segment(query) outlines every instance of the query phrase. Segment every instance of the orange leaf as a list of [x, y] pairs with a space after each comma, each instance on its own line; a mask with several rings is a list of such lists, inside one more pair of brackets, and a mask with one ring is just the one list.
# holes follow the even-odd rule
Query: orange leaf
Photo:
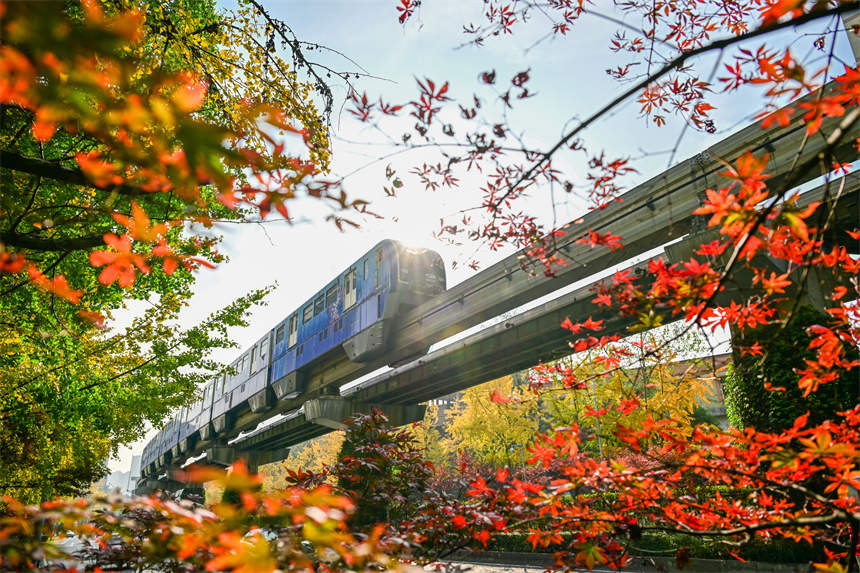
[[19, 253], [14, 253], [2, 252], [0, 255], [0, 273], [5, 272], [14, 274], [23, 270], [27, 263], [25, 256]]
[[118, 173], [118, 167], [113, 163], [108, 161], [102, 160], [99, 152], [95, 151], [91, 151], [85, 154], [83, 153], [76, 153], [75, 158], [82, 171], [97, 187], [105, 187], [122, 183], [123, 179]]
[[82, 309], [78, 311], [78, 315], [83, 319], [91, 323], [95, 326], [100, 329], [105, 329], [105, 317], [97, 312], [84, 310]]
[[506, 397], [502, 396], [498, 390], [495, 390], [491, 393], [490, 398], [492, 402], [502, 404], [509, 403], [512, 399], [510, 396]]
[[40, 142], [46, 142], [52, 138], [56, 130], [56, 125], [50, 122], [37, 120], [33, 123], [32, 130], [33, 137]]
[[65, 299], [74, 304], [78, 303], [84, 291], [76, 290], [72, 289], [68, 284], [65, 276], [61, 274], [49, 279], [42, 274], [35, 266], [31, 265], [28, 269], [32, 282], [42, 289], [55, 295]]
[[132, 201], [132, 218], [116, 212], [113, 216], [114, 220], [123, 225], [128, 229], [128, 234], [135, 240], [146, 242], [155, 242], [169, 229], [167, 224], [159, 224], [151, 225], [151, 221], [146, 213], [139, 205], [136, 201]]
[[200, 536], [193, 534], [186, 534], [181, 537], [181, 546], [177, 554], [178, 559], [183, 560], [193, 555], [202, 544], [202, 540]]
[[205, 99], [207, 91], [207, 85], [188, 74], [185, 77], [185, 82], [176, 89], [171, 96], [172, 101], [182, 112], [189, 113], [195, 111], [201, 107]]

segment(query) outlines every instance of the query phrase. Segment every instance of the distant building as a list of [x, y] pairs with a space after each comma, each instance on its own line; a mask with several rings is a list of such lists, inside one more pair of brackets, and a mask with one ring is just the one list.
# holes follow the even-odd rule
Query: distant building
[[125, 493], [129, 477], [129, 472], [116, 471], [107, 476], [104, 481], [104, 489], [105, 493], [115, 493], [118, 489], [121, 493]]
[[134, 455], [132, 459], [131, 464], [127, 485], [125, 487], [125, 493], [129, 495], [133, 494], [140, 476], [141, 456], [139, 455]]

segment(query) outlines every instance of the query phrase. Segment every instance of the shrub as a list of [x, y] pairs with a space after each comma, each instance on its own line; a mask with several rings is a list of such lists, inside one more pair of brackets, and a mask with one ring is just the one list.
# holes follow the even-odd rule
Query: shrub
[[[724, 389], [727, 411], [731, 424], [736, 427], [755, 427], [758, 431], [777, 432], [791, 427], [797, 417], [810, 411], [810, 424], [818, 424], [832, 417], [835, 412], [849, 409], [856, 403], [860, 382], [854, 372], [824, 386], [805, 398], [798, 386], [799, 376], [795, 371], [804, 366], [804, 361], [815, 358], [814, 352], [808, 349], [810, 338], [806, 331], [809, 326], [828, 323], [828, 316], [808, 306], [798, 308], [784, 329], [779, 325], [767, 325], [744, 337], [741, 344], [747, 347], [757, 341], [765, 350], [763, 356], [742, 355], [736, 350], [733, 367], [726, 378]], [[766, 381], [774, 388], [784, 388], [784, 390], [770, 391], [765, 388]]]

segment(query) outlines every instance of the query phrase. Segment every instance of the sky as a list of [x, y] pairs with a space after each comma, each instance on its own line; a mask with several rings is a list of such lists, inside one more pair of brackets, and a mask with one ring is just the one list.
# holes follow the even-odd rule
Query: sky
[[[480, 73], [494, 69], [500, 79], [528, 69], [531, 79], [527, 87], [539, 95], [526, 101], [511, 118], [528, 144], [548, 148], [576, 120], [587, 116], [625, 88], [604, 71], [625, 62], [607, 50], [608, 41], [618, 26], [593, 17], [582, 20], [564, 39], [552, 38], [539, 42], [547, 27], [538, 14], [519, 34], [489, 41], [484, 47], [465, 46], [461, 25], [479, 20], [484, 3], [476, 0], [428, 1], [407, 26], [399, 25], [394, 0], [271, 0], [264, 2], [273, 15], [286, 21], [299, 39], [329, 48], [307, 52], [307, 56], [341, 72], [361, 73], [363, 77], [354, 81], [359, 91], [384, 95], [387, 102], [407, 101], [416, 97], [415, 79], [430, 78], [439, 83], [449, 80], [451, 94], [462, 99], [477, 91], [492, 105], [479, 81]], [[190, 307], [181, 320], [190, 325], [250, 290], [277, 284], [265, 308], [256, 312], [247, 328], [232, 333], [244, 349], [385, 237], [437, 250], [445, 260], [449, 287], [475, 273], [463, 263], [475, 257], [484, 268], [512, 251], [476, 251], [475, 245], [447, 246], [433, 237], [441, 219], [476, 204], [478, 180], [464, 179], [456, 190], [427, 192], [404, 175], [411, 166], [436, 157], [414, 152], [379, 160], [392, 151], [378, 131], [352, 120], [343, 105], [349, 89], [343, 82], [332, 81], [336, 107], [332, 116], [333, 175], [347, 175], [346, 188], [351, 197], [371, 200], [371, 208], [385, 218], [364, 220], [361, 228], [342, 233], [322, 220], [327, 211], [306, 201], [291, 208], [298, 221], [291, 225], [272, 220], [258, 225], [223, 225], [223, 251], [231, 259], [214, 270], [201, 270]], [[629, 101], [585, 133], [592, 148], [636, 158], [638, 173], [630, 177], [631, 187], [668, 167], [668, 151], [678, 139], [680, 123], [657, 129], [639, 116], [637, 103]], [[686, 130], [673, 163], [686, 159], [746, 125], [758, 109], [748, 103], [761, 100], [744, 93], [730, 97], [715, 95], [718, 132], [712, 135]], [[536, 193], [528, 207], [548, 221], [568, 222], [584, 214], [587, 204], [579, 197], [568, 197], [554, 209], [548, 195]], [[386, 164], [399, 170], [406, 184], [393, 199], [382, 192]], [[111, 470], [128, 470], [132, 452], [139, 454], [152, 432], [144, 439], [121, 450], [118, 458], [110, 461]], [[806, 55], [811, 41], [793, 29], [780, 38]], [[715, 68], [715, 56], [706, 56], [698, 62], [706, 78]], [[837, 53], [850, 58], [844, 33], [837, 41]], [[228, 362], [239, 353], [234, 349], [216, 356]], [[571, 171], [578, 166], [562, 161], [557, 167]]]

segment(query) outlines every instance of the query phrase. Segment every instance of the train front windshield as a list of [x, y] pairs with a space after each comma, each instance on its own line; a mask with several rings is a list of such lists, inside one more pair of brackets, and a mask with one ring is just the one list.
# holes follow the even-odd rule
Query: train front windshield
[[399, 273], [401, 282], [409, 284], [417, 292], [428, 294], [435, 294], [444, 291], [444, 269], [441, 265], [441, 258], [439, 261], [438, 268], [432, 252], [421, 249], [404, 249], [399, 259]]
[[399, 269], [400, 281], [407, 283], [412, 283], [416, 281], [420, 281], [422, 277], [422, 258], [420, 254], [410, 249], [405, 249], [399, 258]]

